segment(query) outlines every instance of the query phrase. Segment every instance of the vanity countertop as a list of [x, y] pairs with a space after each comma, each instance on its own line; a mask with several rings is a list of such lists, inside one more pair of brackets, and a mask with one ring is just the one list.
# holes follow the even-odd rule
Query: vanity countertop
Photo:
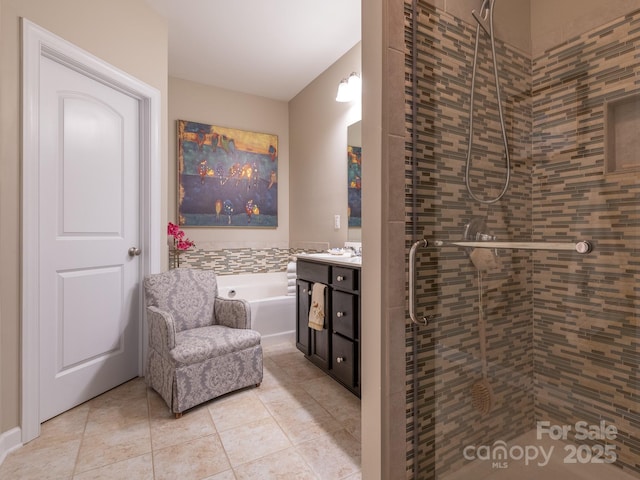
[[297, 254], [297, 258], [307, 260], [323, 263], [327, 263], [352, 267], [356, 268], [360, 268], [362, 263], [362, 256], [351, 256], [350, 254], [336, 255], [329, 253], [303, 253]]

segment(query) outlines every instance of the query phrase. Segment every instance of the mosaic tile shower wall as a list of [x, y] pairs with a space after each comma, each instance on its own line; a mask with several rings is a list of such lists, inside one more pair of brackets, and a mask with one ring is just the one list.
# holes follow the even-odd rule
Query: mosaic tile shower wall
[[[638, 321], [640, 168], [624, 167], [622, 172], [606, 173], [606, 105], [639, 93], [640, 11], [559, 45], [535, 60], [499, 41], [496, 45], [512, 164], [512, 182], [504, 199], [488, 207], [471, 200], [464, 185], [470, 82], [476, 28], [419, 0], [417, 16], [412, 13], [410, 2], [405, 2], [407, 140], [406, 145], [406, 250], [417, 239], [461, 240], [465, 224], [474, 217], [485, 217], [489, 233], [499, 240], [567, 242], [584, 239], [594, 240], [595, 251], [588, 256], [554, 252], [500, 251], [498, 269], [479, 275], [465, 251], [450, 247], [428, 247], [419, 253], [417, 271], [417, 311], [436, 315], [429, 326], [414, 330], [409, 322], [406, 329], [407, 388], [407, 478], [438, 478], [461, 467], [463, 446], [505, 441], [535, 428], [536, 419], [559, 424], [598, 423], [602, 419], [620, 430], [615, 444], [619, 467], [640, 474], [640, 342]], [[493, 198], [501, 189], [505, 167], [488, 43], [480, 45], [480, 59], [471, 182], [474, 193]], [[484, 417], [471, 406], [471, 385], [481, 377], [478, 325], [481, 307], [487, 327], [488, 378], [494, 394], [493, 410]], [[414, 18], [417, 26], [416, 59], [412, 56]], [[414, 145], [418, 169], [415, 183], [411, 164]], [[412, 87], [414, 60], [418, 87], [414, 96]], [[419, 404], [414, 412], [414, 392]], [[636, 111], [640, 102], [632, 98]]]
[[[459, 468], [464, 462], [462, 451], [466, 445], [486, 444], [498, 440], [508, 440], [530, 429], [533, 424], [533, 374], [531, 269], [527, 253], [499, 251], [498, 268], [480, 275], [464, 250], [457, 247], [428, 247], [419, 253], [416, 285], [419, 311], [437, 315], [429, 326], [418, 329], [415, 342], [411, 326], [407, 326], [407, 472], [411, 478], [431, 478]], [[530, 94], [531, 60], [499, 41], [496, 45], [501, 78], [502, 98], [512, 162], [512, 176], [508, 194], [504, 200], [490, 206], [473, 201], [466, 190], [464, 176], [466, 162], [469, 101], [475, 28], [423, 2], [418, 2], [416, 55], [417, 89], [413, 118], [411, 6], [405, 3], [406, 72], [407, 138], [406, 148], [407, 248], [417, 238], [462, 241], [466, 223], [477, 216], [485, 219], [488, 233], [500, 240], [529, 240], [531, 232], [531, 103]], [[470, 175], [472, 188], [477, 197], [494, 198], [503, 188], [505, 173], [504, 149], [497, 107], [490, 45], [482, 38], [476, 86], [474, 149]], [[488, 379], [494, 395], [492, 412], [484, 416], [472, 406], [471, 386], [482, 378], [479, 328], [481, 302], [487, 333]], [[414, 378], [414, 361], [417, 366], [418, 409], [413, 412]], [[413, 142], [416, 142], [417, 180], [414, 185], [411, 163]], [[416, 226], [412, 214], [412, 193], [414, 186], [417, 199]], [[419, 446], [414, 450], [413, 439], [417, 432]], [[411, 135], [414, 120], [416, 124], [415, 136]]]
[[533, 258], [534, 320], [534, 383], [536, 418], [572, 425], [579, 421], [597, 425], [602, 420], [617, 427], [619, 434], [614, 442], [619, 464], [640, 475], [640, 324], [638, 318], [640, 271], [640, 163], [616, 173], [606, 173], [606, 128], [616, 135], [615, 118], [606, 118], [607, 102], [628, 101], [635, 113], [625, 121], [635, 123], [635, 137], [640, 131], [640, 103], [634, 96], [640, 95], [640, 10], [548, 50], [533, 62], [533, 235], [536, 240], [592, 239], [595, 245], [594, 253], [576, 261], [575, 256], [537, 253]]

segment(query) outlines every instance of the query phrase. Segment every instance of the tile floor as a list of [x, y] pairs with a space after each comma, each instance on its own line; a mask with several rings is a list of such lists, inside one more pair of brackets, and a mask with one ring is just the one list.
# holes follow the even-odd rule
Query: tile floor
[[44, 423], [41, 436], [8, 455], [0, 468], [0, 479], [68, 479], [187, 480], [302, 479], [351, 480], [360, 479], [360, 401], [308, 361], [293, 345], [284, 344], [264, 348], [264, 379], [261, 387], [246, 389], [217, 399], [188, 411], [178, 420], [172, 416], [163, 400], [140, 379], [130, 381]]

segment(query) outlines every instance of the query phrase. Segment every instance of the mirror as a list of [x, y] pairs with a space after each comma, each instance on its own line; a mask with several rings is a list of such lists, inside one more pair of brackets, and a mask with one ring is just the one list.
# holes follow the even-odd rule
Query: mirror
[[361, 129], [361, 120], [348, 126], [347, 136], [348, 182], [348, 241], [355, 242], [361, 242], [361, 151], [362, 143], [361, 138], [362, 134]]

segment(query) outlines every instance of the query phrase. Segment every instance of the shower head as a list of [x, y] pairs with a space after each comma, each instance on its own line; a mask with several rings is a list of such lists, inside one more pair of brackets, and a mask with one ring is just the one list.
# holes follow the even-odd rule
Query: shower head
[[[492, 11], [495, 1], [496, 0], [483, 0], [483, 1], [480, 8], [480, 16], [484, 19], [486, 20], [488, 18], [488, 14]], [[472, 11], [475, 12], [475, 10]]]
[[478, 271], [485, 272], [500, 270], [501, 266], [500, 260], [493, 249], [485, 248], [474, 248], [469, 255], [469, 258]]
[[[499, 270], [501, 267], [501, 262], [494, 249], [482, 248], [467, 248], [466, 250], [470, 260], [479, 271], [485, 272]], [[482, 217], [473, 217], [465, 226], [463, 236], [464, 241], [490, 241], [495, 240], [495, 236], [485, 232], [487, 232], [486, 218]]]
[[491, 35], [490, 31], [490, 27], [488, 24], [489, 19], [489, 15], [492, 14], [495, 0], [483, 0], [479, 14], [476, 10], [472, 10], [472, 15], [485, 32], [487, 35]]

